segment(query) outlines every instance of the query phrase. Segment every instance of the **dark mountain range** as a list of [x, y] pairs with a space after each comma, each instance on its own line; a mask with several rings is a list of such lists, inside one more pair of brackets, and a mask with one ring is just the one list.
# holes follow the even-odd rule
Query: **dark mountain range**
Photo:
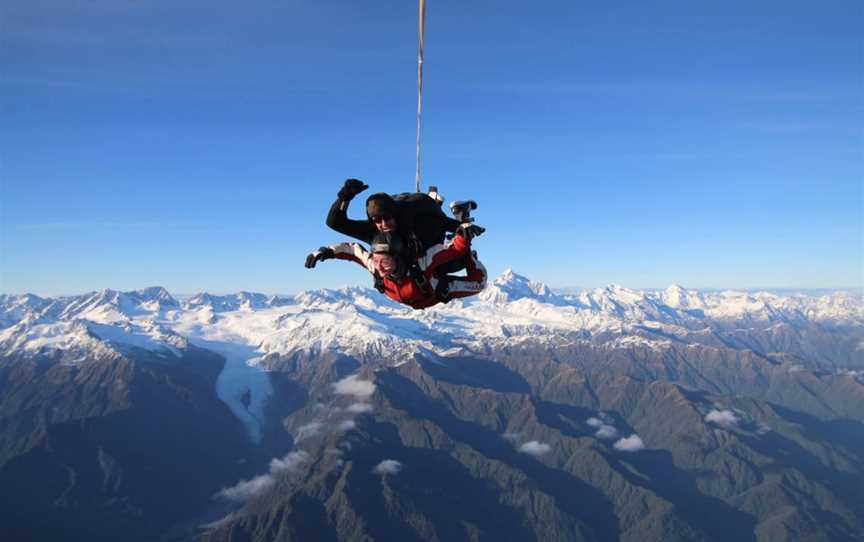
[[406, 310], [365, 289], [309, 292], [287, 299], [245, 293], [176, 300], [160, 287], [124, 293], [107, 290], [70, 298], [0, 296], [0, 536], [4, 540], [170, 540], [179, 541], [360, 540], [719, 541], [864, 540], [864, 302], [846, 293], [815, 297], [725, 292], [707, 294], [676, 287], [646, 294], [617, 286], [563, 295], [509, 271], [476, 300], [422, 312]]

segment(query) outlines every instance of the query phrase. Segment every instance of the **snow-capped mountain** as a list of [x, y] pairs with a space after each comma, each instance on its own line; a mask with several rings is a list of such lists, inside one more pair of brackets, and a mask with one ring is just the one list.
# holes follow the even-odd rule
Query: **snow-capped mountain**
[[280, 306], [291, 302], [291, 298], [283, 298], [276, 296], [268, 296], [258, 293], [240, 292], [235, 294], [218, 296], [205, 293], [198, 294], [190, 298], [182, 304], [185, 309], [194, 310], [208, 308], [214, 312], [227, 312], [240, 310], [249, 311], [275, 306]]
[[[0, 526], [22, 525], [4, 540], [25, 539], [38, 528], [46, 540], [79, 539], [95, 525], [115, 526], [97, 540], [169, 538], [201, 541], [307, 539], [326, 533], [333, 540], [373, 539], [425, 540], [433, 527], [442, 539], [466, 540], [478, 532], [491, 539], [594, 540], [747, 540], [848, 539], [861, 530], [861, 443], [864, 427], [864, 301], [843, 292], [820, 296], [695, 291], [676, 285], [660, 291], [640, 291], [616, 285], [562, 294], [508, 269], [477, 296], [415, 312], [367, 288], [323, 289], [282, 297], [245, 292], [228, 295], [199, 294], [179, 301], [161, 287], [128, 292], [106, 290], [52, 300], [31, 295], [0, 296], [0, 485], [9, 519]], [[221, 519], [199, 517], [216, 495], [240, 507]], [[209, 533], [176, 533], [206, 522]]]
[[78, 296], [53, 299], [43, 299], [33, 295], [3, 296], [0, 300], [0, 311], [6, 318], [0, 331], [0, 354], [37, 356], [49, 352], [78, 353], [64, 358], [65, 362], [86, 358], [87, 351], [97, 352], [101, 355], [120, 354], [125, 350], [137, 348], [177, 356], [180, 350], [187, 347], [187, 342], [162, 323], [168, 314], [180, 310], [180, 305], [164, 288], [155, 287], [131, 292], [119, 292], [107, 289]]
[[482, 350], [485, 344], [559, 343], [577, 340], [600, 342], [628, 336], [641, 337], [643, 344], [661, 346], [673, 339], [691, 343], [695, 334], [725, 335], [746, 330], [769, 334], [823, 324], [861, 329], [864, 324], [864, 301], [853, 295], [841, 292], [821, 297], [796, 296], [782, 297], [767, 293], [723, 292], [706, 294], [674, 285], [661, 292], [645, 292], [614, 285], [561, 296], [542, 283], [528, 279], [508, 269], [478, 296], [418, 312], [397, 304], [371, 289], [358, 287], [304, 292], [290, 298], [245, 292], [221, 296], [201, 293], [180, 303], [159, 286], [131, 292], [105, 290], [68, 298], [45, 299], [30, 295], [0, 297], [0, 352], [8, 355], [16, 351], [35, 353], [49, 349], [87, 348], [99, 341], [111, 348], [140, 348], [176, 354], [187, 345], [187, 341], [237, 343], [253, 349], [262, 356], [327, 351], [366, 358], [390, 357], [394, 351], [407, 355], [420, 350], [443, 352], [455, 349]]
[[531, 280], [515, 273], [512, 269], [508, 268], [501, 276], [496, 279], [480, 294], [480, 299], [497, 304], [515, 301], [525, 298], [555, 304], [561, 302], [561, 298], [553, 293], [546, 285], [541, 282]]

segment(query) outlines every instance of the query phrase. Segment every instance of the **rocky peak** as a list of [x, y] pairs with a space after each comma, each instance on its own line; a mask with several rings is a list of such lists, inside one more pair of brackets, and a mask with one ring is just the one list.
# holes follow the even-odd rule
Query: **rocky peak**
[[531, 280], [514, 272], [512, 268], [508, 268], [486, 288], [484, 292], [480, 294], [481, 299], [492, 302], [510, 302], [525, 298], [533, 299], [544, 302], [553, 302], [557, 300], [557, 296], [544, 283]]
[[145, 302], [156, 302], [163, 307], [179, 307], [177, 300], [164, 288], [159, 286], [155, 286], [132, 292], [128, 292], [129, 295], [137, 298]]

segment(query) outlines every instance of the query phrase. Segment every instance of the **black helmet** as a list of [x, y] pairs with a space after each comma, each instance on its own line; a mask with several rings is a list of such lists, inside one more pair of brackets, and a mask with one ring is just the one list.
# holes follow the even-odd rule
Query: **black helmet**
[[395, 200], [389, 194], [381, 192], [370, 195], [366, 202], [367, 216], [371, 219], [380, 216], [384, 216], [395, 217], [397, 212], [397, 208]]
[[371, 245], [371, 252], [374, 254], [388, 254], [395, 257], [403, 255], [405, 248], [405, 244], [401, 236], [393, 232], [379, 232], [373, 237]]
[[401, 236], [393, 232], [380, 232], [375, 235], [372, 240], [371, 247], [372, 254], [386, 254], [392, 257], [395, 261], [396, 266], [393, 272], [390, 273], [390, 277], [398, 280], [405, 276], [408, 270], [405, 255], [406, 245]]

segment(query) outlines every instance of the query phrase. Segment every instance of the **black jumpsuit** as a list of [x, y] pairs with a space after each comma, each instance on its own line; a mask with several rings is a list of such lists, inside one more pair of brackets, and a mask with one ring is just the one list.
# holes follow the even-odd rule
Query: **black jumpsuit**
[[[414, 234], [422, 246], [423, 251], [435, 245], [443, 243], [447, 232], [455, 232], [460, 223], [456, 220], [445, 215], [438, 203], [426, 194], [420, 193], [406, 193], [393, 196], [397, 207], [396, 219], [397, 231], [404, 235]], [[366, 243], [371, 243], [374, 235], [379, 232], [371, 220], [354, 220], [347, 217], [347, 203], [337, 199], [331, 207], [325, 223], [333, 230]]]

